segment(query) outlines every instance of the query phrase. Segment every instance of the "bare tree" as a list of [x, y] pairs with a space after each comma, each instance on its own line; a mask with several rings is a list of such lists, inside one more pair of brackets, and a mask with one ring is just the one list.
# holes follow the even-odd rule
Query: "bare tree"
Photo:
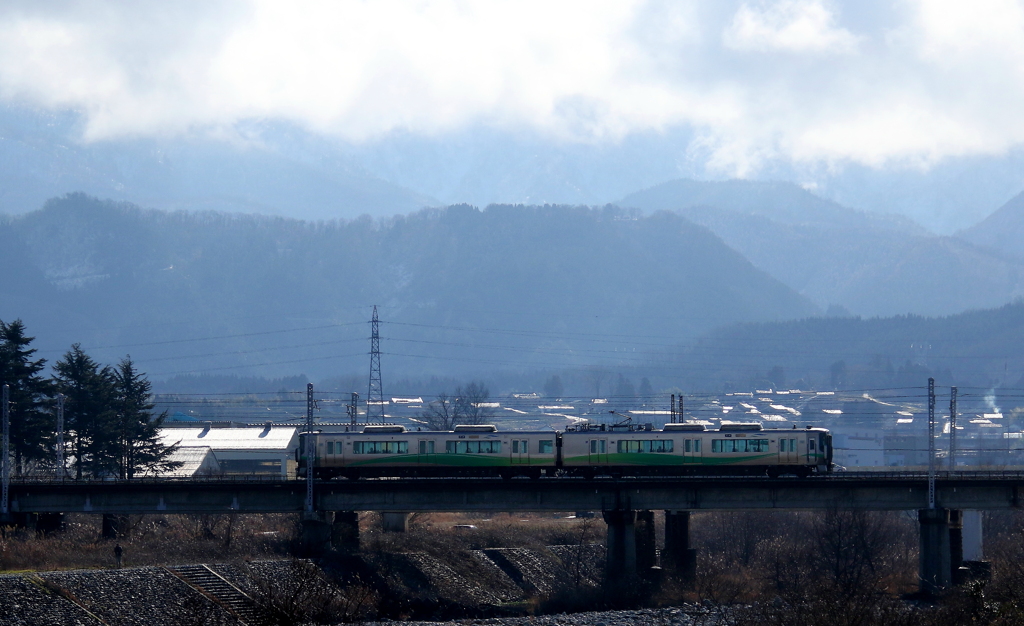
[[483, 424], [493, 416], [493, 409], [489, 406], [489, 391], [483, 383], [473, 381], [464, 388], [460, 387], [455, 390], [456, 403], [460, 405], [464, 424]]
[[435, 400], [426, 405], [421, 416], [426, 422], [430, 429], [447, 431], [453, 429], [455, 425], [462, 422], [463, 416], [461, 412], [463, 407], [457, 398], [449, 396], [446, 392], [441, 392]]
[[460, 385], [451, 396], [446, 392], [439, 393], [437, 398], [426, 406], [421, 416], [432, 430], [452, 430], [457, 424], [481, 424], [493, 417], [493, 410], [489, 405], [489, 391], [485, 385], [475, 381], [470, 383], [464, 388]]

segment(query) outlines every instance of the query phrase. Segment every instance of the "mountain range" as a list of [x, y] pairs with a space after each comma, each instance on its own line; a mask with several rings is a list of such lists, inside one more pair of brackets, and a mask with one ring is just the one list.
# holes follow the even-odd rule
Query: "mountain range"
[[[708, 228], [757, 266], [825, 309], [831, 305], [855, 315], [884, 316], [904, 314], [947, 315], [970, 309], [996, 307], [1024, 295], [1024, 257], [1017, 258], [985, 245], [981, 238], [935, 236], [906, 218], [856, 211], [818, 197], [792, 183], [766, 183], [746, 181], [706, 182], [682, 180], [668, 182], [624, 197], [618, 204], [648, 210], [672, 210]], [[1024, 211], [1018, 211], [1019, 223], [1017, 232], [1024, 234]]]
[[129, 353], [155, 378], [190, 372], [323, 376], [366, 369], [370, 310], [377, 304], [385, 327], [381, 341], [393, 372], [427, 375], [607, 363], [633, 363], [648, 348], [677, 343], [731, 322], [798, 318], [816, 313], [813, 303], [760, 270], [702, 226], [667, 211], [647, 215], [615, 208], [492, 206], [482, 210], [465, 205], [425, 210], [385, 220], [362, 219], [328, 223], [210, 212], [165, 212], [73, 194], [49, 201], [42, 209], [7, 220], [0, 227], [0, 293], [0, 320], [24, 319], [43, 356], [52, 359], [76, 341], [106, 363]]

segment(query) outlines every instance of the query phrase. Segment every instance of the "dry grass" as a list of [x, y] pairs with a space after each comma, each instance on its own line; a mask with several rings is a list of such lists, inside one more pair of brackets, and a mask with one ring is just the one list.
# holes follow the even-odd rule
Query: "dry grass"
[[[288, 557], [296, 532], [295, 516], [283, 515], [168, 515], [164, 516], [129, 516], [124, 536], [117, 540], [124, 549], [123, 566], [158, 565]], [[102, 520], [100, 515], [68, 514], [64, 531], [46, 536], [37, 536], [34, 531], [7, 528], [0, 538], [0, 571], [81, 569], [111, 567], [115, 566], [113, 551], [115, 540], [101, 538]]]
[[[986, 516], [986, 551], [992, 563], [993, 580], [952, 591], [939, 605], [913, 608], [899, 598], [917, 587], [917, 520], [913, 514], [828, 511], [818, 512], [697, 513], [691, 517], [691, 545], [698, 550], [697, 579], [686, 585], [670, 577], [614, 596], [604, 589], [576, 586], [528, 601], [533, 610], [576, 608], [580, 605], [670, 605], [685, 601], [749, 607], [730, 614], [729, 620], [750, 626], [793, 624], [840, 626], [872, 626], [876, 624], [1024, 624], [1024, 512], [993, 513]], [[602, 518], [577, 519], [570, 514], [468, 514], [440, 513], [412, 515], [407, 533], [383, 533], [379, 514], [364, 513], [360, 515], [362, 560], [374, 575], [374, 566], [399, 553], [425, 553], [450, 566], [467, 580], [482, 581], [485, 573], [467, 551], [488, 548], [542, 549], [546, 546], [602, 543], [606, 530]], [[297, 537], [296, 515], [187, 516], [132, 516], [122, 543], [126, 566], [288, 558]], [[65, 531], [46, 537], [8, 529], [0, 539], [0, 569], [7, 571], [113, 567], [113, 541], [102, 539], [100, 515], [69, 514]]]
[[[361, 541], [364, 551], [425, 552], [439, 558], [446, 558], [455, 552], [489, 548], [515, 548], [540, 549], [552, 545], [572, 545], [579, 541], [581, 524], [588, 523], [593, 527], [595, 522], [572, 517], [573, 513], [545, 514], [518, 513], [465, 514], [455, 513], [425, 513], [411, 515], [408, 533], [386, 533], [382, 531], [379, 513], [366, 513], [361, 516]], [[588, 533], [588, 542], [604, 541], [603, 523], [597, 519], [602, 531]], [[475, 528], [458, 528], [471, 526]]]

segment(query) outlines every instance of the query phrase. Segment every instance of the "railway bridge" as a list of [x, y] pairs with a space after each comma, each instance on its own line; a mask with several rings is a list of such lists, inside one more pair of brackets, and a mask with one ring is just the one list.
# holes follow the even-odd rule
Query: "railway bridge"
[[843, 472], [806, 478], [789, 478], [701, 476], [592, 479], [557, 477], [536, 479], [420, 478], [321, 481], [314, 484], [312, 512], [308, 507], [306, 481], [263, 478], [151, 479], [124, 481], [94, 480], [11, 480], [9, 491], [9, 510], [13, 519], [36, 518], [43, 524], [69, 512], [104, 514], [106, 520], [129, 514], [221, 513], [303, 513], [303, 543], [312, 550], [358, 538], [357, 511], [371, 511], [398, 514], [413, 512], [512, 512], [601, 511], [608, 526], [608, 572], [627, 576], [654, 563], [653, 510], [666, 511], [664, 563], [685, 570], [692, 568], [696, 558], [689, 544], [689, 515], [691, 511], [754, 510], [917, 510], [920, 524], [920, 576], [924, 590], [948, 587], [962, 559], [960, 528], [961, 512], [1020, 508], [1024, 502], [1024, 472], [962, 471], [936, 473], [933, 507], [930, 503], [928, 474], [921, 472]]

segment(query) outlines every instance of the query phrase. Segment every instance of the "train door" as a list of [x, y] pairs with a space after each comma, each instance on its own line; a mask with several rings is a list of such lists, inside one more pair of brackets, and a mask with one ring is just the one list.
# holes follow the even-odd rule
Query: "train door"
[[606, 465], [608, 462], [608, 443], [607, 439], [595, 439], [590, 439], [589, 448], [589, 462], [593, 465]]
[[418, 462], [428, 464], [433, 463], [433, 456], [435, 453], [435, 440], [419, 440], [417, 444]]
[[687, 438], [683, 440], [683, 461], [684, 465], [699, 465], [702, 461], [702, 440], [699, 438]]
[[332, 439], [327, 439], [322, 436], [321, 437], [324, 441], [324, 449], [321, 451], [318, 450], [318, 456], [323, 455], [323, 461], [328, 465], [334, 465], [336, 461], [340, 461], [343, 446], [341, 441], [336, 441]]
[[511, 461], [511, 465], [529, 465], [530, 461], [529, 440], [527, 439], [512, 439], [510, 447]]
[[799, 454], [797, 451], [797, 445], [798, 437], [795, 435], [791, 436], [784, 436], [779, 439], [779, 464], [791, 464], [799, 462]]

